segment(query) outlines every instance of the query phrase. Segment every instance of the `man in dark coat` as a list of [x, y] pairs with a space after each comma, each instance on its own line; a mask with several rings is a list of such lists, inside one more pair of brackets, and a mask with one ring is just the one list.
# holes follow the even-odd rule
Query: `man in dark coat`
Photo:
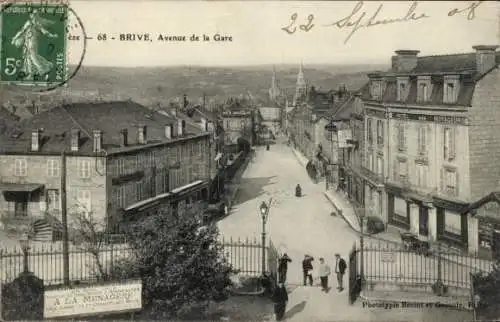
[[276, 317], [276, 321], [281, 321], [283, 318], [285, 314], [286, 310], [286, 305], [288, 301], [288, 296], [287, 291], [283, 283], [279, 283], [278, 286], [273, 294], [272, 299], [275, 304], [274, 305], [274, 310]]
[[313, 269], [312, 262], [314, 259], [314, 258], [306, 254], [302, 263], [303, 269], [303, 285], [306, 286], [306, 283], [308, 279], [309, 281], [309, 285], [312, 286], [313, 284], [312, 271]]
[[291, 259], [285, 252], [282, 257], [279, 260], [278, 270], [279, 278], [279, 283], [285, 283], [287, 277], [287, 273], [288, 263], [293, 261]]
[[345, 260], [340, 257], [340, 254], [336, 253], [338, 254], [335, 254], [336, 262], [335, 268], [335, 272], [337, 276], [337, 281], [338, 285], [337, 289], [338, 289], [340, 293], [344, 288], [343, 287], [343, 277], [345, 273], [347, 266]]

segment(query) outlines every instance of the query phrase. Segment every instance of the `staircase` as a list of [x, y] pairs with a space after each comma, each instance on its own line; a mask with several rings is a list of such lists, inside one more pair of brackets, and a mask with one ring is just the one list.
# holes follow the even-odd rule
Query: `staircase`
[[62, 225], [60, 221], [54, 217], [50, 216], [45, 216], [45, 218], [36, 220], [32, 223], [33, 233], [32, 240], [36, 241], [45, 242], [51, 242], [57, 240], [61, 236], [62, 232]]

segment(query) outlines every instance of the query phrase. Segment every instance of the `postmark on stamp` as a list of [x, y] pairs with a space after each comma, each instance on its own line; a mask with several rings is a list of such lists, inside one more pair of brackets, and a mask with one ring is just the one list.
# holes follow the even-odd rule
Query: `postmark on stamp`
[[1, 29], [0, 74], [1, 82], [6, 83], [20, 85], [50, 87], [65, 82], [67, 78], [67, 28], [68, 6], [64, 4], [49, 5], [32, 3], [20, 4], [15, 3], [3, 7], [1, 13]]

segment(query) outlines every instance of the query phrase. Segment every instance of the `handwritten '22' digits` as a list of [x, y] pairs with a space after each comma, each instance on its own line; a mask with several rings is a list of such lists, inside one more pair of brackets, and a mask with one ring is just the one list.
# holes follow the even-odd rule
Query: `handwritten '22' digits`
[[[296, 13], [292, 14], [290, 20], [290, 24], [282, 28], [281, 29], [289, 34], [294, 34], [297, 30], [297, 21], [298, 15], [299, 14]], [[315, 25], [313, 24], [314, 16], [313, 14], [309, 14], [307, 18], [307, 22], [304, 24], [299, 24], [298, 26], [299, 30], [301, 30], [307, 32], [311, 30]]]

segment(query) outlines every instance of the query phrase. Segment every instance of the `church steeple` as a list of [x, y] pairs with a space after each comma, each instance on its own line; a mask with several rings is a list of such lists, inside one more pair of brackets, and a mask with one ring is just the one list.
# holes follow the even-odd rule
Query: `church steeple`
[[278, 85], [278, 83], [276, 77], [276, 72], [275, 67], [273, 64], [272, 82], [271, 87], [269, 90], [269, 97], [271, 101], [277, 101], [281, 93], [281, 91]]
[[303, 66], [302, 62], [301, 62], [297, 76], [296, 89], [296, 93], [295, 93], [293, 105], [296, 106], [301, 103], [304, 102], [306, 95], [307, 86], [303, 72]]

